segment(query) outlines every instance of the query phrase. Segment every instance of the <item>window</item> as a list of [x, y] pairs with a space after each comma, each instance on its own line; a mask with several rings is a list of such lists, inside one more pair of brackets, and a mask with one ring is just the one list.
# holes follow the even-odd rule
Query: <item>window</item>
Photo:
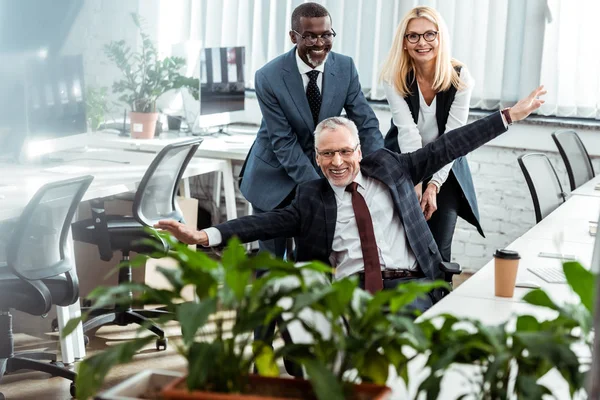
[[[600, 12], [600, 3], [596, 0], [429, 0], [419, 1], [381, 0], [338, 0], [334, 1], [320, 1], [330, 12], [337, 35], [334, 44], [334, 51], [353, 57], [360, 76], [362, 87], [371, 99], [384, 99], [378, 80], [379, 68], [391, 45], [396, 26], [407, 11], [417, 5], [427, 5], [436, 8], [446, 20], [452, 41], [453, 56], [467, 65], [476, 82], [472, 97], [471, 107], [491, 110], [511, 104], [528, 93], [541, 82], [545, 84], [549, 92], [546, 103], [539, 112], [546, 115], [600, 119], [600, 46], [596, 38], [596, 19]], [[246, 76], [252, 78], [257, 69], [272, 59], [293, 48], [288, 35], [292, 10], [303, 1], [297, 0], [161, 0], [160, 21], [166, 20], [158, 36], [164, 46], [187, 40], [201, 41], [204, 46], [246, 46], [247, 62]], [[253, 83], [250, 79], [248, 86], [253, 89]], [[175, 25], [174, 20], [183, 21]]]

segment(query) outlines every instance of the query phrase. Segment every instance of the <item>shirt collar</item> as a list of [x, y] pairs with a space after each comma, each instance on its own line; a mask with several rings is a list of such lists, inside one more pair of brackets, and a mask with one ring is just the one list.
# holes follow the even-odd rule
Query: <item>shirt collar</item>
[[298, 69], [300, 73], [301, 74], [305, 74], [309, 72], [314, 70], [318, 71], [322, 73], [324, 72], [324, 67], [327, 60], [327, 58], [326, 57], [325, 61], [318, 66], [314, 68], [314, 69], [307, 65], [299, 56], [297, 48], [295, 52]]
[[[357, 175], [354, 180], [363, 190], [366, 190], [366, 185], [367, 181], [365, 176], [363, 176], [361, 171], [359, 169], [359, 171]], [[341, 200], [343, 195], [345, 191], [345, 187], [341, 187], [333, 185], [328, 180], [328, 182], [333, 190], [337, 199]]]

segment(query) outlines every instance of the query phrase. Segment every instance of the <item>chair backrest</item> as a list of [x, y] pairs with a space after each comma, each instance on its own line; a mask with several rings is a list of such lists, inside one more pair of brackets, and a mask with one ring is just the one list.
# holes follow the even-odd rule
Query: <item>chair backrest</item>
[[533, 202], [535, 213], [537, 223], [554, 210], [565, 201], [565, 195], [555, 170], [547, 156], [541, 153], [530, 153], [518, 157], [518, 162], [527, 183]]
[[571, 190], [575, 190], [579, 186], [593, 178], [595, 175], [590, 157], [583, 143], [577, 133], [572, 130], [561, 130], [552, 134], [552, 137], [564, 162], [569, 179]]
[[184, 141], [166, 146], [155, 158], [148, 168], [136, 192], [133, 205], [133, 215], [142, 225], [152, 226], [161, 219], [173, 219], [179, 221], [183, 221], [183, 216], [176, 201], [176, 196], [178, 184], [187, 166], [203, 139], [199, 138]]
[[73, 261], [70, 256], [68, 238], [73, 217], [84, 194], [93, 180], [93, 176], [85, 176], [76, 178], [49, 183], [41, 187], [29, 202], [23, 211], [9, 241], [7, 251], [7, 266], [18, 276], [26, 280], [39, 280], [69, 272], [73, 267]]

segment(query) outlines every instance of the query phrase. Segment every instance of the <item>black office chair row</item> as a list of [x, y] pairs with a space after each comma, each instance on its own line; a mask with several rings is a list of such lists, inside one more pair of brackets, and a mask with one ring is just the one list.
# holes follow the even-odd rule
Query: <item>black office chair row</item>
[[[518, 157], [518, 163], [523, 173], [532, 198], [537, 224], [565, 201], [567, 196], [563, 189], [557, 174], [552, 164], [546, 155], [541, 153], [529, 153]], [[571, 190], [574, 190], [595, 176], [590, 156], [577, 133], [571, 130], [562, 130], [551, 134], [565, 165], [569, 179]]]

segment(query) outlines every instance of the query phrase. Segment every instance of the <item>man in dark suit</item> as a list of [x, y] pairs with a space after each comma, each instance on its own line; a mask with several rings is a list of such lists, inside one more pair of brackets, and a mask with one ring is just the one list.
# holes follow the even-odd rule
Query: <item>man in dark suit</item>
[[[428, 145], [412, 153], [398, 154], [383, 148], [363, 159], [355, 124], [344, 118], [331, 118], [321, 122], [315, 130], [316, 161], [327, 179], [318, 179], [299, 185], [293, 203], [287, 207], [258, 215], [239, 218], [198, 232], [174, 221], [161, 221], [156, 227], [170, 232], [182, 242], [205, 245], [218, 245], [235, 235], [245, 242], [270, 239], [274, 237], [295, 237], [298, 261], [320, 260], [335, 267], [336, 278], [357, 274], [361, 277], [361, 285], [372, 291], [395, 286], [408, 280], [418, 279], [431, 280], [443, 278], [439, 266], [442, 259], [422, 212], [413, 186], [434, 173], [445, 164], [477, 148], [507, 130], [508, 125], [524, 118], [543, 104], [539, 96], [546, 93], [541, 86], [514, 106], [447, 133]], [[374, 269], [370, 267], [373, 254], [366, 242], [370, 240], [368, 230], [375, 239], [376, 279], [370, 278]], [[438, 300], [437, 294], [415, 306], [424, 311]], [[364, 210], [359, 207], [360, 198], [370, 214], [370, 224], [364, 225]]]
[[[357, 71], [351, 58], [331, 51], [335, 35], [330, 15], [324, 7], [315, 3], [303, 3], [292, 12], [290, 38], [295, 47], [291, 51], [276, 58], [257, 71], [255, 78], [255, 88], [263, 119], [255, 141], [244, 164], [240, 189], [247, 200], [252, 204], [255, 214], [287, 206], [291, 203], [297, 185], [321, 177], [315, 161], [313, 133], [318, 122], [329, 117], [338, 116], [344, 109], [349, 117], [358, 127], [362, 151], [367, 154], [383, 147], [383, 139], [376, 116], [366, 101], [361, 89]], [[259, 242], [261, 248], [283, 258], [285, 249], [285, 237]]]

